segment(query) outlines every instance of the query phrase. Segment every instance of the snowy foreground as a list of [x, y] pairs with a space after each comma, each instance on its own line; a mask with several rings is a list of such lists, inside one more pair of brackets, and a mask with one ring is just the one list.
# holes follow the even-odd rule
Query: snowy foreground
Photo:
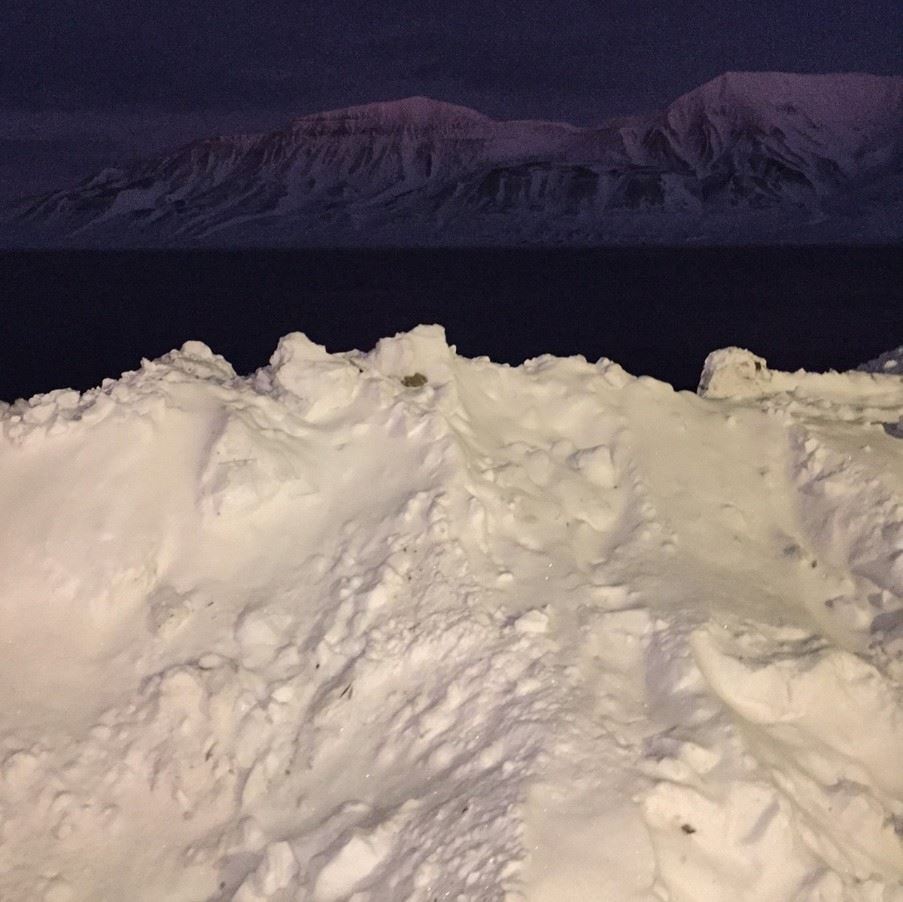
[[812, 375], [775, 373], [745, 351], [719, 351], [707, 361], [700, 398], [608, 363], [544, 357], [515, 368], [457, 357], [438, 328], [420, 328], [362, 353], [331, 355], [298, 334], [284, 338], [268, 367], [245, 379], [201, 344], [193, 343], [89, 393], [60, 391], [0, 408], [0, 626], [0, 899], [16, 900], [239, 900], [502, 900], [903, 900], [903, 442], [894, 433], [903, 412], [903, 377], [891, 372]]

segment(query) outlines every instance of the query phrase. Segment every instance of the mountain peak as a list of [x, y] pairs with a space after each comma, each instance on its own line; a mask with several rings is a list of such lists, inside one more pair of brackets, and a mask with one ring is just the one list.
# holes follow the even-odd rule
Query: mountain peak
[[685, 106], [712, 108], [728, 105], [737, 110], [777, 110], [792, 114], [799, 111], [824, 124], [837, 124], [899, 116], [903, 107], [903, 78], [896, 76], [880, 76], [862, 73], [841, 73], [819, 74], [766, 71], [729, 71], [714, 78], [677, 99], [669, 109]]
[[303, 116], [293, 121], [296, 128], [313, 123], [336, 122], [371, 122], [380, 124], [405, 126], [451, 124], [485, 124], [493, 121], [482, 113], [466, 107], [422, 96], [413, 96], [401, 99], [364, 104]]

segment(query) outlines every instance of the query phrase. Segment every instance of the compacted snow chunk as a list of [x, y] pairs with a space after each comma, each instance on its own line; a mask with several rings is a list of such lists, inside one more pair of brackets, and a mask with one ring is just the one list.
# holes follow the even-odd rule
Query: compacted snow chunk
[[699, 396], [628, 374], [612, 362], [541, 357], [515, 368], [457, 356], [438, 327], [419, 327], [372, 350], [331, 355], [299, 333], [283, 338], [269, 365], [245, 379], [202, 344], [193, 343], [85, 394], [62, 390], [0, 407], [0, 688], [0, 899], [152, 902], [460, 900], [693, 900], [903, 900], [903, 444], [884, 429], [903, 414], [903, 377], [890, 372], [780, 374], [749, 352], [729, 348], [708, 358]]
[[903, 375], [903, 345], [894, 350], [886, 352], [873, 360], [861, 365], [858, 369], [864, 371], [892, 375]]

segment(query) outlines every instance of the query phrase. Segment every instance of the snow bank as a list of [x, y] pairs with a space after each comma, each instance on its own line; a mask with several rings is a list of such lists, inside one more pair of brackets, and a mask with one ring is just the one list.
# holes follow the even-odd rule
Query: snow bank
[[458, 357], [436, 326], [382, 341], [373, 352], [331, 355], [299, 334], [284, 337], [268, 366], [245, 379], [203, 345], [194, 342], [90, 393], [55, 392], [0, 409], [0, 608], [4, 645], [0, 668], [0, 896], [5, 900], [533, 900], [890, 900], [903, 898], [903, 443], [883, 428], [903, 413], [903, 378], [888, 373], [784, 374], [736, 348], [709, 357], [699, 398], [603, 362], [543, 357], [514, 368]]

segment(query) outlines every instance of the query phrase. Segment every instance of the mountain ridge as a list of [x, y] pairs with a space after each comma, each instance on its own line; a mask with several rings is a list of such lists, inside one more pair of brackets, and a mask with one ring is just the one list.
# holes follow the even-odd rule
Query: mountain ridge
[[[76, 186], [19, 202], [7, 219], [7, 235], [15, 225], [61, 243], [182, 245], [205, 244], [534, 243], [698, 240], [707, 236], [741, 241], [800, 234], [801, 227], [816, 238], [832, 232], [855, 240], [857, 231], [899, 239], [903, 225], [903, 78], [861, 74], [822, 75], [727, 72], [685, 94], [659, 112], [584, 126], [538, 120], [496, 120], [466, 107], [418, 96], [304, 115], [267, 134], [209, 137], [125, 167], [109, 168]], [[885, 180], [873, 198], [866, 189]]]

